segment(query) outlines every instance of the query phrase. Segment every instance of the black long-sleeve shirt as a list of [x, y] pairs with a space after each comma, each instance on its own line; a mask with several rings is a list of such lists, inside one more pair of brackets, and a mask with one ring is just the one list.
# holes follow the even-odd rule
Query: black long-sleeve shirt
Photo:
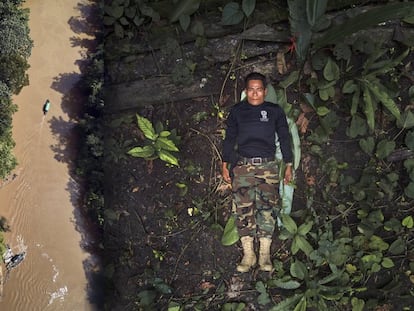
[[225, 139], [223, 145], [223, 161], [231, 163], [235, 161], [235, 147], [237, 144], [237, 152], [239, 156], [248, 158], [257, 157], [274, 157], [276, 149], [275, 140], [275, 133], [277, 133], [282, 153], [283, 159], [285, 163], [292, 162], [292, 154], [290, 136], [286, 116], [283, 110], [279, 105], [268, 102], [255, 106], [250, 104], [245, 100], [233, 106], [226, 122], [227, 126]]

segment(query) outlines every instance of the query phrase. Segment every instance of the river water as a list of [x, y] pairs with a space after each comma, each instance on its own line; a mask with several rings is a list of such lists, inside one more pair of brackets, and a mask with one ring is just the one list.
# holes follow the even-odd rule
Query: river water
[[[79, 77], [79, 60], [84, 49], [79, 43], [88, 36], [81, 31], [80, 24], [89, 4], [86, 0], [28, 0], [24, 5], [30, 9], [30, 35], [34, 42], [34, 47], [29, 62], [31, 66], [28, 71], [30, 82], [13, 100], [20, 107], [13, 120], [13, 135], [16, 145], [14, 152], [19, 162], [16, 172], [17, 178], [0, 189], [0, 216], [6, 218], [11, 230], [5, 234], [6, 240], [16, 253], [25, 249], [27, 253], [25, 260], [10, 272], [4, 285], [0, 305], [0, 310], [22, 311], [31, 310], [96, 310], [96, 306], [91, 301], [92, 290], [87, 275], [96, 265], [95, 258], [83, 250], [82, 245], [89, 243], [76, 207], [80, 187], [70, 176], [70, 164], [75, 152], [71, 148], [73, 122], [70, 117], [74, 104], [71, 100], [77, 97], [73, 87]], [[51, 108], [47, 115], [43, 117], [42, 108], [46, 99], [51, 100]]]

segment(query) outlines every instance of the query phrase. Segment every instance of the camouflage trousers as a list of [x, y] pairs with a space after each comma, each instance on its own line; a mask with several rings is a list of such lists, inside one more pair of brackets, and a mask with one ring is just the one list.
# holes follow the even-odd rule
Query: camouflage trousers
[[279, 177], [279, 171], [278, 162], [273, 161], [259, 165], [248, 164], [235, 166], [233, 170], [234, 176], [232, 181], [233, 201], [233, 213], [237, 215], [236, 222], [238, 230], [240, 236], [254, 236], [271, 238], [275, 228], [276, 219], [280, 211], [278, 204], [279, 195], [278, 191]]

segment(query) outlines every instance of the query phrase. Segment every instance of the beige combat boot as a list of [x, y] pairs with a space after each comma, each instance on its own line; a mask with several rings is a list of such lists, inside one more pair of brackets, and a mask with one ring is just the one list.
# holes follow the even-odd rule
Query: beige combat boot
[[240, 272], [246, 272], [250, 270], [250, 268], [256, 264], [256, 256], [254, 250], [254, 243], [253, 245], [254, 238], [250, 236], [245, 236], [241, 238], [241, 239], [244, 255], [239, 265], [237, 265], [237, 271]]
[[267, 238], [263, 237], [259, 239], [260, 244], [259, 253], [259, 266], [260, 270], [265, 271], [272, 271], [273, 267], [272, 263], [270, 259], [270, 249], [272, 241], [270, 238]]

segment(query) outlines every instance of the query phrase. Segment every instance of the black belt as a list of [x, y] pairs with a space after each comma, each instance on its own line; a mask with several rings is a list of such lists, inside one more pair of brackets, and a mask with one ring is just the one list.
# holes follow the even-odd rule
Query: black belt
[[251, 164], [254, 165], [259, 165], [270, 162], [275, 160], [275, 158], [273, 157], [266, 157], [268, 158], [260, 157], [256, 157], [250, 158], [240, 157], [237, 163], [239, 165]]

